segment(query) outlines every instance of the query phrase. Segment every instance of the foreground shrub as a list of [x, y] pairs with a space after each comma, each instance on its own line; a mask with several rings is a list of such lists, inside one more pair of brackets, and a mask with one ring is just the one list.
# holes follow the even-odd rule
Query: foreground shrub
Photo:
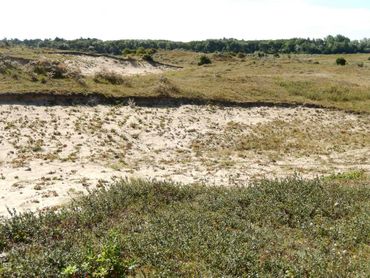
[[199, 66], [207, 64], [211, 64], [212, 62], [210, 58], [204, 55], [203, 55], [201, 56], [200, 56], [198, 64]]
[[343, 66], [347, 64], [347, 61], [343, 58], [337, 58], [336, 60], [336, 64], [339, 65]]
[[262, 277], [366, 277], [370, 270], [368, 266], [370, 221], [368, 212], [370, 208], [370, 187], [365, 184], [351, 185], [338, 183], [343, 179], [332, 178], [330, 183], [317, 180], [309, 182], [295, 178], [283, 181], [263, 181], [251, 187], [227, 187], [185, 186], [162, 182], [130, 181], [119, 181], [108, 188], [103, 188], [75, 201], [68, 207], [57, 212], [47, 211], [36, 215], [28, 213], [4, 220], [0, 226], [0, 253], [6, 254], [1, 258], [0, 274], [4, 277], [53, 277], [63, 275], [71, 277], [101, 277], [148, 276]]

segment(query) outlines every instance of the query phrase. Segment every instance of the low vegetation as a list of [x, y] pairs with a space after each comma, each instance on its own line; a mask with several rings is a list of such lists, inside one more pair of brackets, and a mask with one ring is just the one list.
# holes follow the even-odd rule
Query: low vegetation
[[201, 65], [210, 64], [212, 63], [210, 58], [208, 56], [202, 55], [199, 59], [198, 65], [201, 66]]
[[347, 64], [347, 62], [344, 58], [340, 57], [342, 58], [337, 58], [336, 60], [336, 64], [339, 65], [343, 66]]
[[251, 187], [211, 187], [196, 185], [189, 186], [177, 185], [164, 182], [118, 181], [107, 188], [102, 188], [85, 197], [75, 200], [69, 207], [54, 211], [46, 211], [39, 214], [13, 214], [13, 219], [3, 220], [0, 227], [1, 275], [5, 277], [47, 277], [51, 276], [78, 277], [122, 277], [126, 275], [157, 276], [232, 276], [295, 277], [299, 276], [332, 277], [365, 277], [370, 270], [368, 262], [370, 257], [369, 240], [370, 229], [369, 208], [370, 192], [366, 178], [363, 174], [336, 175], [326, 180], [306, 181], [296, 178], [280, 181], [263, 181]]
[[[282, 55], [278, 57], [264, 53], [259, 53], [251, 55], [241, 55], [224, 52], [206, 55], [213, 62], [205, 67], [198, 67], [199, 54], [193, 52], [179, 51], [159, 51], [152, 56], [155, 61], [178, 66], [183, 69], [169, 70], [158, 75], [154, 74], [128, 76], [122, 77], [116, 76], [112, 79], [113, 83], [106, 80], [104, 76], [82, 76], [77, 72], [72, 74], [63, 72], [63, 67], [65, 59], [75, 59], [73, 55], [60, 55], [41, 50], [36, 50], [24, 48], [0, 48], [0, 92], [56, 92], [60, 94], [67, 93], [96, 93], [112, 96], [133, 97], [137, 96], [156, 97], [161, 95], [158, 91], [163, 75], [177, 90], [167, 96], [210, 101], [257, 102], [305, 104], [313, 104], [327, 107], [359, 112], [370, 112], [370, 83], [367, 77], [370, 73], [368, 55], [359, 54], [341, 56], [348, 62], [344, 68], [336, 66], [336, 57], [328, 55]], [[36, 73], [29, 70], [28, 64], [37, 65], [41, 55], [46, 57], [50, 64], [56, 66], [58, 71], [55, 76], [53, 67], [50, 73]], [[21, 63], [20, 59], [29, 60]], [[51, 78], [58, 76], [64, 78]], [[364, 65], [359, 67], [360, 62]]]

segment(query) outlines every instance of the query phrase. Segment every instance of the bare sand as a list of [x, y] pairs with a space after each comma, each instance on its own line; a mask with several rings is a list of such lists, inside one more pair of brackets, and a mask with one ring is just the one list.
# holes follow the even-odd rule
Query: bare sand
[[[370, 117], [320, 109], [296, 108], [271, 108], [266, 107], [252, 108], [222, 107], [187, 105], [169, 108], [125, 106], [49, 106], [0, 105], [0, 215], [8, 216], [7, 207], [22, 212], [29, 210], [33, 211], [63, 204], [73, 197], [86, 193], [87, 189], [102, 186], [117, 178], [137, 178], [167, 180], [184, 183], [203, 183], [211, 185], [248, 185], [252, 180], [264, 178], [283, 178], [297, 173], [303, 177], [310, 178], [355, 169], [370, 171], [370, 144], [368, 140], [370, 131]], [[333, 138], [332, 142], [338, 142], [338, 148], [331, 146], [328, 152], [308, 153], [283, 153], [272, 155], [274, 150], [264, 152], [257, 148], [234, 152], [232, 146], [240, 138], [256, 131], [256, 127], [267, 125], [277, 121], [289, 128], [292, 122], [298, 120], [302, 123], [312, 126], [323, 132], [335, 126], [335, 134], [342, 134], [341, 125], [344, 133], [351, 133], [346, 141]], [[223, 142], [230, 144], [228, 148], [221, 146]], [[357, 138], [353, 143], [351, 138]]]
[[104, 71], [114, 72], [123, 76], [142, 75], [149, 74], [153, 73], [154, 74], [162, 73], [163, 71], [168, 70], [165, 66], [155, 66], [145, 61], [121, 61], [117, 59], [114, 59], [107, 57], [73, 56], [69, 60], [67, 54], [62, 57], [67, 58], [64, 62], [72, 71], [76, 70], [80, 71], [82, 75], [87, 76], [93, 76], [98, 73]]

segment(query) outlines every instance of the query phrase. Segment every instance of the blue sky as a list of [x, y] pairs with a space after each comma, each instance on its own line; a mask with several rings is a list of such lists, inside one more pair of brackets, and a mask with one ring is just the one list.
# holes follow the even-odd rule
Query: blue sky
[[250, 40], [255, 39], [273, 39], [299, 37], [321, 38], [331, 34], [342, 34], [354, 39], [370, 38], [370, 0], [329, 1], [319, 0], [145, 0], [64, 0], [59, 2], [47, 0], [14, 0], [1, 2], [2, 15], [0, 17], [0, 38], [47, 38], [62, 37], [68, 39], [84, 37], [93, 37], [106, 40], [119, 39], [163, 39], [189, 41], [224, 37]]

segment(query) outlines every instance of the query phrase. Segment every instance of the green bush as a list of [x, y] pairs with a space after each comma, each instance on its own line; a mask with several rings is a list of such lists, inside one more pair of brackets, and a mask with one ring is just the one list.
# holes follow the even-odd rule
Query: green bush
[[347, 64], [347, 61], [343, 58], [341, 57], [336, 59], [336, 64], [339, 65], [343, 66]]
[[368, 212], [370, 208], [370, 189], [366, 179], [362, 184], [356, 173], [356, 179], [345, 177], [344, 185], [342, 177], [326, 180], [306, 181], [296, 178], [279, 181], [263, 181], [247, 187], [232, 187], [192, 185], [188, 186], [163, 182], [149, 182], [138, 180], [118, 181], [106, 188], [102, 188], [74, 201], [70, 206], [56, 211], [45, 211], [38, 214], [27, 213], [20, 215], [15, 214], [9, 219], [3, 219], [0, 225], [0, 255], [0, 277], [54, 277], [63, 275], [68, 277], [121, 277], [127, 276], [160, 277], [198, 276], [209, 277], [332, 277], [334, 272], [336, 277], [366, 277], [370, 270], [368, 262], [370, 224]]
[[145, 61], [149, 62], [153, 62], [154, 61], [153, 57], [149, 54], [144, 54], [143, 56], [142, 54], [142, 59]]
[[200, 56], [198, 64], [199, 66], [207, 64], [211, 64], [212, 63], [211, 59], [207, 56], [205, 55], [201, 55], [203, 56]]

